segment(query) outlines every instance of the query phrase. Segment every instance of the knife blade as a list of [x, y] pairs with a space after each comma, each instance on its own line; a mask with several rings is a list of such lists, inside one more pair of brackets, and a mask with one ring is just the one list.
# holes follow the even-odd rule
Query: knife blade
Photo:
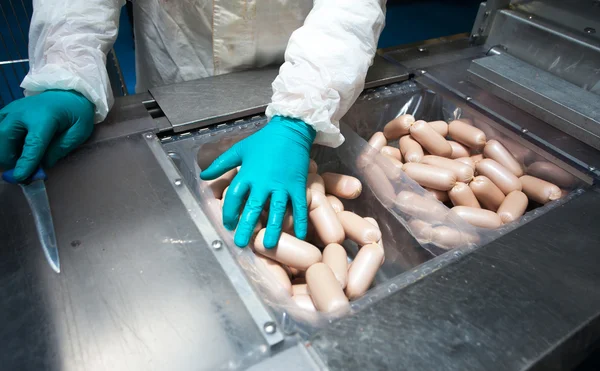
[[[40, 167], [37, 172], [24, 183], [18, 183], [22, 189], [32, 212], [37, 232], [43, 251], [48, 262], [51, 267], [56, 273], [60, 273], [60, 262], [58, 249], [54, 227], [46, 189], [44, 181], [48, 178], [45, 173]], [[2, 173], [2, 178], [9, 183], [16, 184], [13, 174], [13, 169]]]

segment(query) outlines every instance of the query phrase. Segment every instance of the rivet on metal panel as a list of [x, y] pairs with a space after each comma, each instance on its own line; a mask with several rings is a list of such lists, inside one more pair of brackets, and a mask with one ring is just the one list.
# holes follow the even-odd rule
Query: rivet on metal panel
[[221, 249], [223, 245], [222, 241], [218, 240], [214, 240], [211, 245], [213, 248], [213, 249], [217, 250]]
[[145, 133], [145, 137], [148, 139], [151, 139], [155, 136], [151, 133], [147, 133], [146, 135]]
[[276, 331], [276, 324], [273, 322], [266, 322], [263, 327], [265, 332], [268, 334], [274, 334]]
[[528, 19], [531, 19], [529, 20], [533, 19], [533, 16], [529, 16]]
[[428, 72], [425, 70], [421, 70], [420, 73], [424, 75], [425, 74]]
[[487, 10], [489, 11], [485, 11], [483, 17], [484, 15], [484, 19], [488, 17], [491, 13], [491, 11]]
[[589, 169], [590, 172], [592, 172], [596, 171], [596, 168], [592, 166], [590, 166]]
[[473, 98], [469, 96], [468, 96], [465, 98], [467, 102], [473, 101], [472, 100]]
[[421, 52], [426, 52], [427, 50], [427, 48], [423, 47], [418, 47], [418, 51]]
[[591, 27], [587, 27], [583, 30], [588, 34], [593, 34], [597, 31], [593, 28]]
[[521, 132], [524, 134], [528, 133], [530, 131], [528, 129], [524, 128], [520, 130], [522, 131]]
[[175, 178], [174, 183], [176, 186], [181, 186], [183, 184], [181, 179], [176, 179]]

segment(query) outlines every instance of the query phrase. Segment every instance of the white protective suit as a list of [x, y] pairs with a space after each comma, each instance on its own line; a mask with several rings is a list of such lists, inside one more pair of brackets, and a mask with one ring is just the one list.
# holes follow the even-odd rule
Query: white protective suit
[[[365, 76], [374, 56], [379, 36], [384, 24], [385, 0], [314, 0], [257, 0], [133, 0], [136, 46], [137, 92], [145, 91], [151, 87], [179, 82], [282, 62], [285, 53], [285, 62], [273, 84], [272, 102], [267, 109], [267, 116], [283, 115], [300, 119], [317, 129], [317, 143], [336, 146], [344, 142], [339, 130], [339, 120], [347, 111], [363, 89]], [[33, 0], [34, 10], [31, 26], [29, 50], [30, 71], [21, 84], [27, 96], [52, 88], [77, 90], [95, 104], [97, 123], [105, 118], [114, 101], [105, 67], [106, 55], [117, 37], [119, 14], [125, 0]]]

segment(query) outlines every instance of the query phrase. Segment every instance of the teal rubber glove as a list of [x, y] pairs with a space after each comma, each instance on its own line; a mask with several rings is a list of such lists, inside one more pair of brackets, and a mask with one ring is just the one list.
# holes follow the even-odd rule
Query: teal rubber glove
[[0, 169], [6, 170], [14, 168], [14, 178], [19, 182], [25, 181], [41, 164], [45, 167], [50, 167], [88, 139], [94, 129], [94, 105], [82, 95], [74, 91], [54, 90], [49, 90], [37, 95], [16, 100], [9, 104], [0, 111]]
[[[308, 224], [308, 207], [306, 197], [306, 189], [310, 150], [317, 132], [301, 120], [275, 116], [264, 128], [239, 142], [219, 157], [205, 170], [199, 176], [204, 180], [212, 180], [238, 166], [242, 166], [239, 172], [232, 181], [226, 194], [223, 207], [223, 223], [228, 230], [236, 230], [234, 241], [238, 247], [245, 247], [249, 242], [264, 206], [270, 196], [270, 206], [264, 241], [265, 248], [272, 248], [276, 246], [281, 234], [282, 224], [289, 199], [293, 208], [294, 230], [297, 238], [306, 239]], [[245, 205], [240, 218], [240, 212], [245, 200]]]

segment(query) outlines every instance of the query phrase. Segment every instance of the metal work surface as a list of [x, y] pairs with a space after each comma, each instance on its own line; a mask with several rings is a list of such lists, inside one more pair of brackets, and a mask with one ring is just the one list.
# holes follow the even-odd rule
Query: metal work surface
[[600, 292], [598, 288], [600, 273], [596, 263], [600, 260], [600, 233], [597, 226], [600, 215], [600, 193], [590, 191], [463, 258], [450, 266], [434, 273], [364, 311], [336, 322], [312, 338], [311, 345], [331, 370], [399, 370], [474, 370], [489, 369], [516, 370], [531, 367], [542, 369], [569, 369], [581, 361], [587, 350], [600, 336]]
[[531, 114], [556, 127], [568, 134], [596, 148], [600, 148], [600, 97], [577, 86], [536, 67], [530, 65], [505, 53], [474, 60], [469, 68], [469, 79], [476, 84]]
[[165, 370], [211, 370], [239, 365], [245, 359], [261, 359], [269, 349], [228, 279], [200, 234], [142, 137], [138, 135], [85, 146], [49, 172], [47, 185], [61, 257], [61, 274], [54, 273], [46, 263], [27, 204], [19, 186], [0, 185], [0, 265], [0, 316], [3, 320], [0, 336], [3, 342], [0, 363], [6, 370]]
[[[264, 112], [268, 104], [271, 100], [272, 92], [271, 84], [278, 74], [278, 68], [268, 68], [266, 69], [235, 73], [211, 77], [162, 87], [152, 88], [150, 92], [172, 125], [175, 132], [180, 132], [238, 118]], [[366, 80], [366, 87], [372, 87], [402, 80], [408, 79], [408, 72], [401, 67], [391, 64], [376, 55], [374, 64]]]

